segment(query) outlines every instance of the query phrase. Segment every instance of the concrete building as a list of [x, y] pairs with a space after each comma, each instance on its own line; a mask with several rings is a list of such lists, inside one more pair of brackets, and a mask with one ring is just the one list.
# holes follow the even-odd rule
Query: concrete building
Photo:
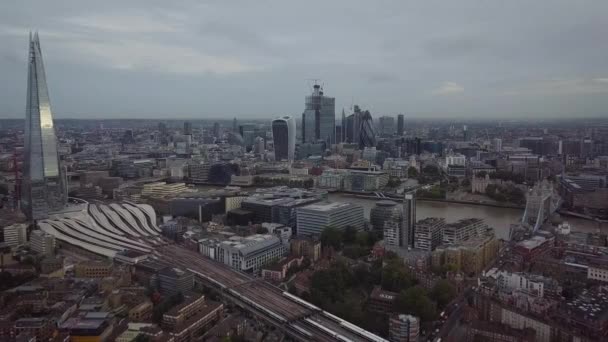
[[93, 260], [79, 263], [74, 268], [75, 276], [78, 278], [100, 278], [109, 277], [112, 273], [112, 264], [108, 262], [98, 261], [91, 261]]
[[323, 229], [328, 226], [334, 227], [340, 230], [344, 230], [347, 226], [351, 226], [359, 230], [363, 228], [364, 222], [364, 210], [361, 206], [351, 203], [336, 202], [334, 203], [320, 203], [305, 206], [297, 209], [297, 231], [299, 235], [320, 235]]
[[444, 227], [443, 232], [443, 244], [458, 244], [468, 240], [472, 238], [482, 236], [486, 231], [489, 228], [482, 219], [474, 218], [464, 219], [458, 221], [454, 223], [448, 224]]
[[12, 247], [16, 247], [23, 244], [27, 243], [27, 230], [28, 224], [23, 224], [17, 223], [2, 228], [3, 233], [4, 241], [8, 246]]
[[31, 250], [41, 255], [50, 255], [54, 253], [56, 242], [54, 236], [45, 232], [41, 230], [35, 230], [31, 232], [30, 241], [30, 246]]
[[446, 224], [444, 218], [427, 218], [417, 222], [414, 235], [414, 248], [421, 249], [427, 251], [433, 251], [437, 246], [441, 245], [443, 236], [443, 229]]
[[394, 315], [389, 318], [389, 340], [392, 342], [417, 342], [419, 338], [420, 330], [420, 320], [416, 317], [411, 315], [401, 314], [397, 314], [399, 315]]

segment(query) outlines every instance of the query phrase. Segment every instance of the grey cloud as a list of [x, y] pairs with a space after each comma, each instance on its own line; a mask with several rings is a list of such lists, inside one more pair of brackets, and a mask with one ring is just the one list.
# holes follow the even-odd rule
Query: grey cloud
[[[22, 115], [25, 92], [28, 29], [39, 29], [53, 106], [58, 117], [115, 117], [126, 114], [144, 117], [164, 117], [170, 113], [184, 117], [270, 117], [275, 115], [301, 113], [308, 79], [319, 78], [324, 81], [326, 93], [336, 97], [337, 108], [349, 108], [352, 102], [360, 103], [379, 115], [406, 112], [412, 116], [434, 114], [442, 116], [457, 115], [492, 116], [535, 113], [539, 115], [566, 116], [579, 109], [582, 114], [606, 114], [608, 99], [603, 91], [608, 68], [607, 22], [608, 2], [585, 0], [487, 1], [465, 0], [450, 2], [431, 0], [423, 2], [385, 1], [380, 3], [358, 0], [292, 2], [276, 0], [257, 2], [244, 0], [222, 1], [109, 0], [101, 2], [20, 0], [0, 2], [0, 117]], [[545, 97], [550, 91], [568, 95], [567, 103], [559, 96]]]

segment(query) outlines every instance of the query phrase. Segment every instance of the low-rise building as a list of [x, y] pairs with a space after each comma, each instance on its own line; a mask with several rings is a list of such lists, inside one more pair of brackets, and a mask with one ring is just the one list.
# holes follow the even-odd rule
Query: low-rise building
[[320, 240], [314, 237], [299, 236], [290, 240], [290, 244], [291, 254], [296, 257], [301, 257], [308, 258], [311, 262], [315, 262], [320, 259], [321, 253], [321, 244]]
[[112, 264], [107, 262], [99, 261], [86, 261], [78, 264], [74, 267], [75, 272], [75, 276], [79, 278], [100, 278], [109, 277], [112, 273]]
[[370, 311], [382, 314], [392, 313], [394, 309], [394, 305], [396, 298], [397, 300], [398, 293], [382, 290], [379, 286], [375, 286], [372, 291], [368, 300], [367, 307]]
[[288, 270], [292, 267], [300, 267], [303, 257], [296, 258], [292, 257], [293, 258], [287, 258], [275, 263], [262, 267], [262, 278], [271, 281], [276, 282], [280, 282], [285, 280]]

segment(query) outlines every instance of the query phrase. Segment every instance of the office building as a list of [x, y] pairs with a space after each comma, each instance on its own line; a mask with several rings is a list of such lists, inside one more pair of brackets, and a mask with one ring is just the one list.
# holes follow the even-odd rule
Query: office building
[[358, 230], [363, 228], [364, 220], [364, 211], [363, 207], [352, 203], [335, 202], [333, 203], [321, 203], [309, 205], [297, 209], [297, 231], [299, 235], [319, 235], [325, 227], [330, 226], [337, 228], [339, 230], [343, 230], [350, 225]]
[[218, 243], [207, 248], [208, 250], [212, 251], [218, 261], [230, 266], [241, 271], [257, 271], [263, 266], [275, 260], [280, 259], [286, 254], [287, 250], [285, 246], [277, 236], [270, 234], [257, 234], [246, 237], [235, 237]]
[[213, 135], [215, 138], [219, 138], [221, 133], [220, 128], [220, 124], [217, 122], [215, 122], [213, 126]]
[[387, 136], [393, 135], [395, 132], [395, 121], [394, 117], [390, 116], [381, 116], [379, 119], [379, 132], [378, 132], [380, 135]]
[[321, 85], [315, 84], [311, 95], [305, 97], [305, 110], [302, 116], [302, 142], [316, 142], [320, 140], [325, 141], [328, 146], [335, 143], [335, 98], [325, 96]]
[[403, 114], [399, 114], [397, 118], [397, 133], [399, 136], [403, 136], [404, 132], [404, 127], [405, 129], [404, 122], [404, 116]]
[[55, 246], [56, 242], [55, 241], [55, 237], [41, 230], [35, 230], [31, 232], [30, 241], [30, 246], [31, 250], [41, 255], [50, 255], [54, 253]]
[[414, 241], [416, 221], [416, 203], [415, 192], [404, 193], [403, 208], [403, 226], [405, 243], [403, 244], [409, 247], [414, 247]]
[[417, 249], [421, 249], [427, 251], [433, 251], [437, 246], [441, 245], [442, 241], [443, 229], [446, 226], [444, 218], [427, 218], [417, 222], [416, 225], [414, 237], [414, 247]]
[[67, 194], [65, 172], [59, 161], [58, 148], [48, 92], [44, 67], [38, 34], [36, 32], [29, 42], [28, 83], [25, 128], [25, 141], [22, 192], [22, 208], [26, 216], [32, 220], [45, 219], [50, 211], [62, 210], [67, 200]]
[[192, 290], [194, 283], [194, 277], [192, 273], [186, 270], [178, 268], [166, 267], [158, 272], [158, 284], [161, 294], [168, 296], [181, 292], [182, 294]]
[[[341, 130], [341, 139], [339, 142], [342, 143], [347, 141], [347, 120], [346, 115], [344, 109], [342, 111], [341, 122], [341, 127], [340, 125]], [[337, 144], [338, 142], [338, 141], [336, 142]]]
[[420, 328], [420, 320], [416, 317], [411, 315], [403, 314], [397, 314], [399, 315], [394, 315], [389, 318], [389, 340], [392, 342], [417, 342], [419, 338]]
[[1, 228], [3, 229], [4, 242], [7, 246], [14, 247], [27, 243], [27, 224], [14, 224], [12, 225]]
[[362, 149], [366, 147], [374, 147], [376, 144], [376, 134], [374, 128], [373, 120], [370, 111], [366, 111], [362, 114], [361, 119], [359, 133], [359, 148]]
[[293, 161], [295, 157], [296, 133], [296, 127], [295, 118], [288, 116], [283, 116], [272, 121], [272, 129], [275, 154], [275, 160], [279, 161], [282, 160], [288, 160]]
[[189, 122], [184, 122], [184, 135], [192, 135], [192, 124]]
[[385, 227], [385, 222], [390, 221], [396, 221], [401, 222], [402, 218], [402, 211], [395, 201], [387, 200], [377, 201], [374, 207], [370, 211], [370, 222], [374, 231], [383, 231]]

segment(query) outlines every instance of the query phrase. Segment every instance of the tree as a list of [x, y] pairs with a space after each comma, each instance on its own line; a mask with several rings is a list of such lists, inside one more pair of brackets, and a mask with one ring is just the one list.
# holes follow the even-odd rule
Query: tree
[[331, 264], [329, 269], [324, 270], [320, 270], [314, 273], [311, 279], [311, 285], [310, 290], [311, 299], [316, 305], [323, 306], [335, 302], [343, 300], [345, 291], [353, 282], [353, 278], [349, 271], [348, 267], [344, 264], [339, 262], [335, 262]]
[[435, 300], [440, 308], [443, 308], [455, 298], [457, 294], [457, 290], [445, 279], [440, 279], [435, 285], [432, 289], [429, 295], [431, 299]]
[[343, 232], [342, 237], [343, 242], [346, 244], [351, 244], [355, 242], [357, 237], [357, 230], [356, 228], [351, 226], [347, 226]]
[[346, 257], [353, 259], [357, 259], [367, 254], [367, 249], [366, 249], [359, 245], [353, 244], [349, 245], [346, 245], [343, 249], [342, 254]]
[[332, 247], [336, 250], [340, 250], [342, 238], [342, 233], [336, 228], [332, 226], [326, 226], [322, 232], [320, 239], [323, 247]]
[[267, 228], [260, 226], [256, 229], [256, 234], [268, 234], [269, 232]]
[[150, 340], [149, 336], [141, 334], [140, 334], [132, 341], [137, 342], [149, 342]]
[[382, 274], [381, 285], [383, 289], [388, 291], [397, 292], [401, 291], [406, 288], [410, 287], [413, 283], [413, 279], [411, 278], [402, 262], [399, 259], [394, 261], [390, 261], [382, 270]]
[[395, 308], [397, 312], [412, 314], [419, 317], [421, 320], [426, 322], [434, 320], [436, 316], [436, 310], [433, 302], [428, 297], [425, 290], [417, 285], [399, 293], [395, 302]]
[[414, 178], [418, 177], [419, 173], [417, 169], [414, 167], [412, 166], [408, 168], [408, 177], [410, 178]]

